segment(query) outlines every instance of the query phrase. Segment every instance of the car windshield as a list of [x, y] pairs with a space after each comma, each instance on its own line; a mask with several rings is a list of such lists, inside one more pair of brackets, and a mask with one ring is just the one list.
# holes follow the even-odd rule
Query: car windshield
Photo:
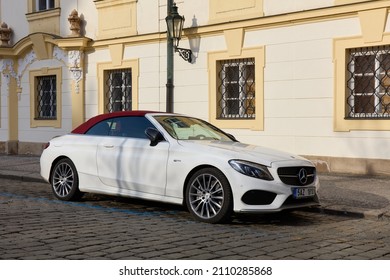
[[209, 140], [230, 141], [234, 141], [234, 138], [212, 125], [204, 121], [199, 119], [182, 116], [172, 116], [169, 115], [165, 116], [153, 116], [165, 130], [174, 138], [178, 140]]

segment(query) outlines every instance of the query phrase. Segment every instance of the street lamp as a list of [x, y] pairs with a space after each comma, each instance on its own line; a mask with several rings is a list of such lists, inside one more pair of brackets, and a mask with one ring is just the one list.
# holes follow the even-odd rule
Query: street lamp
[[190, 63], [192, 62], [192, 51], [189, 49], [180, 48], [178, 47], [181, 36], [184, 23], [185, 19], [184, 16], [180, 16], [178, 13], [178, 8], [174, 2], [171, 7], [171, 12], [166, 18], [167, 27], [167, 31], [168, 37], [172, 39], [173, 41], [173, 45], [175, 52], [179, 52], [179, 55], [186, 61]]
[[172, 113], [173, 113], [174, 77], [174, 66], [173, 57], [174, 51], [179, 53], [180, 56], [186, 61], [190, 63], [192, 62], [192, 51], [188, 49], [179, 48], [178, 46], [180, 40], [184, 22], [184, 16], [180, 16], [178, 13], [178, 9], [175, 3], [171, 0], [167, 0], [167, 15], [166, 19], [167, 27], [167, 73], [166, 96], [166, 111]]

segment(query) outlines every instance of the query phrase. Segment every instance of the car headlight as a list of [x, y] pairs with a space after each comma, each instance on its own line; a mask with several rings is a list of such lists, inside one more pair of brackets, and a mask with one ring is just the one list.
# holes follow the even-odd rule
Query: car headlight
[[230, 160], [229, 163], [232, 168], [238, 172], [245, 175], [255, 178], [270, 181], [274, 180], [267, 167], [266, 166], [254, 163], [241, 160]]

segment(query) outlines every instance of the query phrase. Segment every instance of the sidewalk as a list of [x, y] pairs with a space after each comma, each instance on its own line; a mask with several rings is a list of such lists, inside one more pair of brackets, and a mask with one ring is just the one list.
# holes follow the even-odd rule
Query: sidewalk
[[[332, 214], [356, 216], [371, 219], [390, 219], [390, 177], [386, 176], [380, 177], [374, 177], [358, 175], [344, 174], [319, 174], [321, 185], [319, 192], [321, 202], [321, 206], [316, 211]], [[39, 157], [35, 156], [9, 155], [0, 154], [0, 178], [14, 179], [33, 182], [44, 182], [40, 175]]]

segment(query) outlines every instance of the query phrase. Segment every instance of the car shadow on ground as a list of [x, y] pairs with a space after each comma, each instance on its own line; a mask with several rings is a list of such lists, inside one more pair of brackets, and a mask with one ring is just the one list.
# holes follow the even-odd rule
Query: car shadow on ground
[[[288, 210], [275, 213], [258, 214], [260, 213], [247, 214], [235, 213], [230, 221], [224, 224], [229, 224], [238, 226], [257, 225], [271, 225], [290, 226], [297, 227], [310, 225], [323, 224], [328, 222], [357, 219], [357, 217], [338, 216], [328, 215], [319, 212], [311, 208], [305, 208], [297, 210]], [[129, 210], [143, 212], [147, 211], [151, 213], [162, 213], [168, 217], [173, 217], [187, 220], [191, 222], [196, 222], [185, 207], [181, 205], [177, 205], [160, 202], [138, 199], [133, 198], [112, 196], [95, 194], [85, 194], [81, 201], [90, 204], [98, 205], [107, 208], [116, 208], [127, 211]], [[326, 215], [326, 219], [322, 217]]]

